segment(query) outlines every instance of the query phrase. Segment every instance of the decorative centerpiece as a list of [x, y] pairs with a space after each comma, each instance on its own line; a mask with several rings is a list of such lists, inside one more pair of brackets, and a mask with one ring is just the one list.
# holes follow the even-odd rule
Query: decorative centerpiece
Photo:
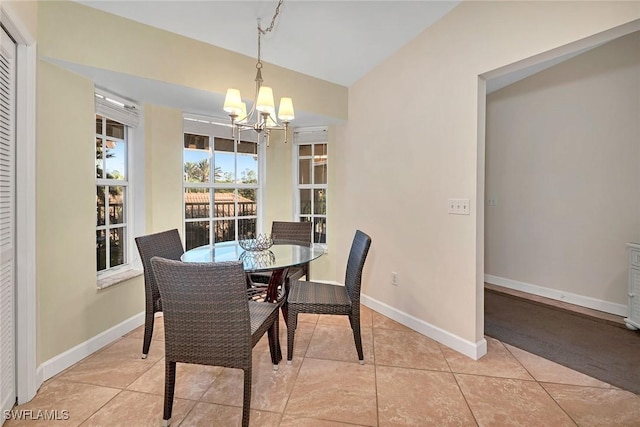
[[253, 252], [262, 251], [269, 249], [273, 244], [273, 240], [271, 235], [267, 234], [259, 234], [254, 237], [249, 236], [245, 236], [239, 239], [238, 243], [244, 250]]
[[275, 255], [272, 251], [268, 250], [261, 251], [246, 251], [241, 254], [239, 259], [244, 263], [246, 269], [254, 270], [269, 267], [275, 263]]

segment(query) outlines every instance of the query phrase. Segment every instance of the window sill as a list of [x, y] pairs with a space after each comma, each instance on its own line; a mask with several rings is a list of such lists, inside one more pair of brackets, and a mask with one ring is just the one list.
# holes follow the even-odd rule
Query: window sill
[[131, 268], [117, 273], [97, 278], [97, 289], [104, 289], [136, 277], [143, 275], [143, 270], [135, 269]]

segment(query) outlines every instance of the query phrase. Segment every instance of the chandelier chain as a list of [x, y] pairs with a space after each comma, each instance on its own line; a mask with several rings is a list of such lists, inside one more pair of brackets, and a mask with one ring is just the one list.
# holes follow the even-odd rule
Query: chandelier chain
[[270, 25], [266, 29], [262, 29], [258, 24], [258, 29], [261, 34], [265, 34], [272, 31], [275, 24], [275, 22], [280, 12], [280, 9], [284, 1], [285, 0], [279, 0], [278, 5], [277, 5], [273, 16]]
[[266, 29], [262, 29], [260, 25], [260, 19], [258, 19], [258, 27], [257, 25], [258, 33], [258, 48], [257, 61], [256, 68], [262, 68], [261, 55], [261, 36], [273, 30], [276, 20], [279, 15], [281, 6], [285, 0], [279, 0], [270, 24]]

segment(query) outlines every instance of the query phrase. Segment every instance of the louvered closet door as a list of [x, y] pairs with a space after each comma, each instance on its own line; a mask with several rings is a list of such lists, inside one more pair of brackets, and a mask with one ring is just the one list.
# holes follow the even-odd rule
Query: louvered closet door
[[0, 28], [0, 212], [0, 401], [3, 411], [11, 408], [16, 401], [15, 338], [15, 173], [14, 169], [15, 161], [15, 60], [16, 46], [4, 30]]

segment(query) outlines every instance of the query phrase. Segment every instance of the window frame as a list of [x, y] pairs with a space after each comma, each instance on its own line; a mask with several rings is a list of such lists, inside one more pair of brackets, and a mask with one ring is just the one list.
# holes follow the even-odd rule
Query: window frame
[[[313, 242], [319, 244], [327, 250], [329, 237], [328, 216], [330, 205], [330, 200], [328, 193], [330, 183], [329, 174], [330, 163], [329, 160], [330, 147], [328, 135], [328, 127], [302, 127], [294, 129], [294, 134], [292, 147], [293, 153], [292, 157], [293, 183], [293, 215], [294, 221], [299, 221], [304, 217], [309, 218], [314, 225], [313, 234]], [[315, 174], [312, 167], [310, 176], [313, 183], [307, 184], [299, 184], [299, 165], [301, 159], [310, 159], [313, 167], [313, 159], [315, 155], [315, 145], [324, 144], [326, 147], [326, 152], [327, 182], [323, 184], [315, 184]], [[325, 206], [325, 214], [314, 214], [314, 190], [324, 189], [326, 199]], [[304, 189], [311, 190], [311, 201], [312, 205], [310, 214], [302, 214], [300, 207], [301, 204], [300, 191]], [[315, 242], [315, 218], [325, 218], [325, 242], [321, 243]], [[300, 156], [300, 145], [312, 145], [312, 153], [308, 156]]]
[[[245, 218], [255, 218], [256, 224], [256, 233], [262, 233], [265, 210], [264, 206], [266, 183], [266, 144], [259, 144], [257, 134], [253, 131], [247, 131], [241, 134], [239, 138], [233, 138], [231, 126], [222, 119], [191, 114], [183, 114], [183, 137], [180, 143], [183, 151], [182, 168], [183, 173], [182, 188], [182, 231], [185, 238], [185, 249], [188, 249], [186, 224], [190, 222], [209, 222], [209, 244], [215, 243], [215, 231], [214, 222], [224, 220], [235, 220], [235, 238], [238, 239], [238, 221]], [[258, 157], [257, 170], [257, 184], [249, 184], [236, 182], [230, 183], [216, 183], [214, 178], [215, 164], [214, 159], [216, 138], [234, 140], [234, 169], [236, 174], [235, 178], [238, 179], [238, 141], [244, 142], [255, 143], [257, 147], [256, 153]], [[191, 134], [209, 137], [209, 182], [187, 182], [184, 177], [184, 134]], [[214, 208], [215, 200], [215, 190], [233, 189], [237, 195], [239, 190], [247, 189], [256, 190], [256, 214], [248, 216], [238, 216], [238, 197], [234, 201], [234, 216], [216, 217]], [[185, 206], [186, 192], [188, 188], [201, 188], [209, 190], [209, 217], [187, 218]]]
[[[124, 136], [122, 140], [126, 141], [126, 169], [125, 180], [115, 180], [103, 178], [96, 178], [96, 189], [102, 185], [121, 185], [126, 187], [124, 215], [125, 219], [124, 260], [122, 264], [98, 271], [96, 269], [97, 289], [103, 289], [142, 274], [142, 264], [135, 245], [135, 236], [143, 234], [145, 229], [144, 210], [144, 197], [140, 197], [144, 192], [144, 116], [143, 111], [138, 105], [131, 101], [96, 87], [95, 92], [95, 102], [94, 120], [98, 115], [115, 121], [124, 125]], [[97, 134], [94, 123], [95, 138], [104, 138], [106, 134]], [[94, 230], [106, 229], [102, 226], [98, 226], [96, 221]], [[103, 132], [106, 125], [106, 120], [103, 125]], [[108, 203], [104, 203], [107, 210]]]
[[[102, 130], [100, 134], [96, 133], [96, 139], [101, 139], [104, 152], [108, 141], [122, 142], [125, 146], [125, 150], [124, 169], [125, 179], [114, 179], [106, 178], [106, 156], [102, 156], [103, 168], [103, 178], [96, 178], [96, 190], [100, 187], [105, 187], [104, 224], [100, 225], [96, 224], [96, 232], [104, 230], [108, 240], [110, 232], [115, 229], [123, 229], [124, 233], [123, 263], [115, 266], [110, 266], [110, 245], [106, 245], [106, 268], [102, 270], [96, 270], [99, 277], [103, 276], [109, 272], [117, 272], [128, 267], [131, 258], [130, 254], [131, 250], [129, 242], [131, 231], [129, 223], [132, 216], [129, 176], [130, 164], [130, 157], [129, 126], [96, 112], [96, 120], [98, 116], [102, 117]], [[123, 199], [123, 214], [124, 218], [122, 223], [110, 224], [109, 205], [109, 187], [124, 187], [125, 191]], [[107, 119], [115, 121], [124, 127], [123, 134], [123, 138], [118, 138], [106, 135]]]

